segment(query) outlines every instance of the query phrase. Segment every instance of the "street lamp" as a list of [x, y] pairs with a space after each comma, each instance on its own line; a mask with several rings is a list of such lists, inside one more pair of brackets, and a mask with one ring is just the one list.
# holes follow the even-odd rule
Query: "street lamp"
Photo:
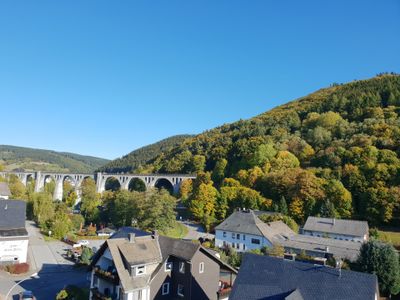
[[24, 281], [25, 281], [31, 278], [35, 279], [38, 278], [38, 274], [37, 272], [30, 275], [30, 276], [24, 279], [19, 281], [11, 287], [7, 294], [5, 298], [5, 300], [7, 300], [12, 290], [18, 285]]

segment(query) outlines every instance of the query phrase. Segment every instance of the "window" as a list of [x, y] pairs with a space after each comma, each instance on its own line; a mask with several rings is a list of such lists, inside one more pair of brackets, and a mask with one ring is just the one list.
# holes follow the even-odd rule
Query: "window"
[[144, 266], [139, 266], [137, 267], [136, 268], [136, 273], [135, 271], [136, 276], [142, 275], [146, 273], [146, 267]]
[[167, 272], [172, 270], [173, 266], [173, 262], [172, 261], [168, 261], [168, 259], [165, 264], [165, 271]]
[[252, 244], [260, 244], [260, 240], [258, 239], [256, 239], [252, 238], [251, 241]]
[[93, 287], [98, 287], [98, 284], [99, 280], [97, 276], [93, 276]]
[[142, 291], [143, 290], [138, 290], [138, 300], [142, 300], [142, 293], [143, 295]]
[[236, 246], [238, 250], [239, 248], [240, 250], [240, 244], [238, 242]]
[[237, 234], [236, 237], [239, 241], [240, 239], [240, 234]]
[[243, 250], [246, 250], [246, 246], [247, 245], [243, 244]]
[[223, 232], [223, 237], [226, 237], [226, 232]]
[[235, 239], [235, 233], [232, 233], [232, 239]]
[[162, 286], [162, 295], [165, 295], [169, 294], [169, 286], [170, 288], [169, 281], [168, 283], [164, 283]]
[[183, 262], [179, 262], [179, 272], [181, 273], [185, 273], [185, 263]]
[[243, 233], [243, 240], [245, 240], [245, 235]]
[[204, 262], [200, 262], [199, 267], [199, 273], [203, 273], [204, 271]]
[[178, 295], [182, 297], [184, 297], [184, 286], [182, 284], [178, 284], [177, 292], [177, 296]]

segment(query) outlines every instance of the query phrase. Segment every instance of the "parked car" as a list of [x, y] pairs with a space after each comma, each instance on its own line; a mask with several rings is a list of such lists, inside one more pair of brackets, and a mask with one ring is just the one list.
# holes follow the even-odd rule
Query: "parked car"
[[22, 292], [20, 292], [19, 297], [20, 300], [36, 300], [36, 297], [34, 296], [32, 291], [26, 290]]
[[89, 241], [87, 240], [80, 240], [76, 243], [79, 244], [82, 246], [88, 246], [89, 245]]

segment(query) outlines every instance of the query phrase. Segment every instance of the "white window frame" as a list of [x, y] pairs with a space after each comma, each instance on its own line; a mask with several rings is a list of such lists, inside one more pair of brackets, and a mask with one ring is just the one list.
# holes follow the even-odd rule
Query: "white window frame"
[[[165, 263], [165, 272], [171, 272], [173, 267], [173, 263], [172, 261], [168, 261], [168, 259]], [[167, 267], [170, 266], [170, 268]]]
[[204, 273], [204, 270], [205, 266], [204, 262], [200, 262], [199, 267], [199, 273]]
[[223, 236], [225, 239], [226, 235], [226, 232], [224, 230], [223, 232]]
[[183, 274], [185, 273], [185, 262], [179, 262], [179, 272]]
[[143, 290], [141, 289], [139, 290], [138, 291], [138, 300], [142, 300], [143, 298]]
[[[135, 269], [135, 276], [145, 275], [146, 273], [146, 266], [144, 265], [140, 265], [142, 266], [137, 266]], [[144, 271], [139, 271], [142, 270]]]
[[[163, 283], [162, 288], [162, 295], [168, 295], [170, 291], [170, 284], [168, 281], [167, 283]], [[164, 291], [164, 290], [166, 286], [166, 291]]]
[[[181, 297], [184, 297], [184, 285], [180, 284], [178, 284], [177, 291], [177, 295]], [[183, 290], [183, 294], [180, 293], [180, 288], [181, 286]]]

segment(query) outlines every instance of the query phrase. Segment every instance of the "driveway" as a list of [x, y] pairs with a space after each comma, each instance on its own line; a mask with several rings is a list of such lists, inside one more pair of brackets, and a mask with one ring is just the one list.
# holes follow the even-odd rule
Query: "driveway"
[[199, 224], [189, 221], [178, 221], [187, 227], [188, 228], [188, 232], [186, 236], [182, 239], [191, 240], [197, 240], [201, 237], [204, 238], [213, 239], [214, 237], [214, 235], [209, 233], [206, 233], [203, 227]]
[[[33, 291], [38, 300], [55, 299], [56, 293], [67, 285], [71, 284], [83, 287], [88, 287], [87, 274], [87, 269], [75, 269], [74, 263], [64, 258], [62, 255], [69, 246], [60, 241], [45, 242], [43, 237], [34, 222], [27, 221], [26, 226], [29, 236], [28, 261], [31, 267], [30, 274], [37, 272], [39, 277], [35, 279], [28, 279], [13, 289], [11, 294], [16, 299], [19, 292], [25, 289]], [[22, 276], [13, 276], [3, 272], [0, 275], [0, 295], [5, 295], [14, 284], [22, 279], [29, 278], [29, 274]]]

